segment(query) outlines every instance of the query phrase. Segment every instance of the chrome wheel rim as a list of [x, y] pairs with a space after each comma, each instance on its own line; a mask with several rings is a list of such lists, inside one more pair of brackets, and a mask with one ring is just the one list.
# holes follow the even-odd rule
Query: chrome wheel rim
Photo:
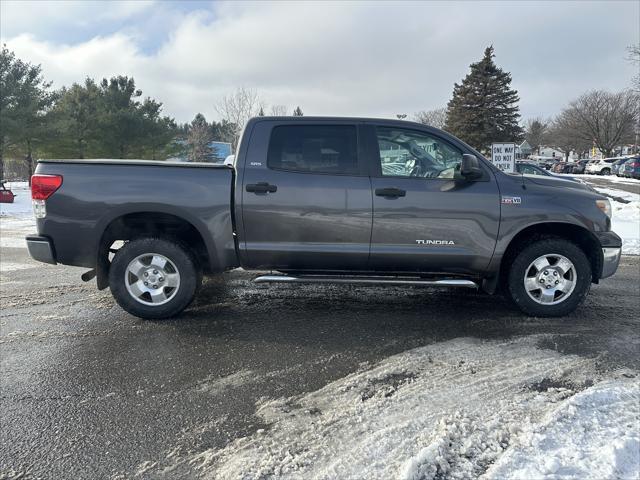
[[559, 254], [547, 254], [539, 257], [531, 263], [524, 273], [524, 287], [529, 297], [537, 303], [543, 305], [555, 305], [561, 303], [571, 296], [576, 284], [577, 276], [575, 267], [569, 259]]
[[180, 274], [175, 264], [169, 259], [163, 255], [155, 253], [146, 253], [138, 256], [129, 263], [125, 272], [125, 283], [128, 293], [139, 303], [150, 306], [157, 306], [165, 304], [175, 297], [179, 289], [180, 283]]

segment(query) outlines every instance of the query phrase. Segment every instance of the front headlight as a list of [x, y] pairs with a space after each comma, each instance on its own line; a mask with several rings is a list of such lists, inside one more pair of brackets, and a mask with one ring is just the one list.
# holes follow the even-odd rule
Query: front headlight
[[598, 208], [602, 211], [610, 218], [611, 218], [612, 210], [610, 201], [606, 199], [602, 199], [604, 200], [596, 200], [596, 204]]

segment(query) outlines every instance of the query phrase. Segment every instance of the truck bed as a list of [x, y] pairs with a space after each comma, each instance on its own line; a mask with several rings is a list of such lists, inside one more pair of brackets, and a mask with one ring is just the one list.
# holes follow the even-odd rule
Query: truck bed
[[205, 163], [99, 159], [81, 160], [39, 160], [36, 173], [62, 175], [63, 183], [59, 190], [47, 200], [47, 216], [37, 220], [38, 234], [55, 240], [54, 247], [57, 263], [94, 268], [98, 249], [104, 234], [117, 221], [135, 216], [135, 221], [144, 222], [145, 216], [150, 221], [158, 215], [172, 216], [188, 221], [201, 236], [210, 259], [209, 270], [219, 271], [236, 266], [237, 260], [232, 230], [232, 194], [234, 170], [228, 166]]

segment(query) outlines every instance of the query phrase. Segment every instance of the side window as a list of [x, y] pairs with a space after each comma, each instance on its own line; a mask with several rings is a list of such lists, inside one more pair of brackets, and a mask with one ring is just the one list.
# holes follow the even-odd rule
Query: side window
[[540, 175], [540, 174], [537, 169], [536, 169], [529, 165], [522, 165], [522, 168], [521, 173], [528, 175]]
[[299, 125], [273, 127], [270, 140], [267, 159], [268, 168], [310, 173], [359, 174], [357, 156], [357, 135], [355, 126]]
[[383, 176], [417, 177], [422, 178], [442, 178], [446, 179], [458, 176], [462, 159], [462, 152], [434, 136], [417, 131], [392, 127], [377, 127], [376, 131], [380, 154], [381, 170]]

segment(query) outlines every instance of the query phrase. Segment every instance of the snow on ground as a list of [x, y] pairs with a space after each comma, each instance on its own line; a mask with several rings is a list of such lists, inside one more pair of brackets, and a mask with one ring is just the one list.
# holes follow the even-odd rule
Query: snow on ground
[[608, 381], [577, 394], [547, 414], [540, 424], [528, 427], [518, 440], [518, 444], [506, 452], [487, 472], [486, 479], [525, 479], [546, 478], [607, 479], [611, 478], [632, 479], [640, 478], [640, 435], [639, 431], [640, 405], [638, 397], [639, 383], [630, 382]]
[[198, 476], [229, 479], [294, 478], [325, 479], [333, 478], [410, 479], [527, 478], [557, 478], [567, 472], [587, 472], [582, 478], [601, 478], [601, 473], [621, 476], [640, 471], [639, 454], [634, 448], [638, 441], [639, 401], [638, 383], [633, 372], [617, 372], [605, 383], [597, 372], [596, 359], [587, 359], [536, 348], [535, 337], [506, 341], [483, 341], [475, 339], [458, 339], [407, 351], [302, 396], [272, 400], [266, 399], [257, 408], [257, 416], [269, 426], [247, 437], [236, 440], [220, 450], [212, 449], [182, 458], [164, 470], [169, 474], [184, 466], [197, 471]]
[[[30, 191], [27, 182], [6, 182], [5, 186], [11, 189], [16, 196], [12, 204], [4, 203], [0, 203], [0, 246], [7, 248], [26, 248], [25, 235], [36, 233], [36, 227], [35, 220], [33, 216]], [[1, 273], [29, 268], [33, 266], [28, 264], [7, 262], [0, 258], [0, 271]]]
[[[605, 179], [612, 183], [618, 183], [630, 185], [636, 185], [640, 187], [640, 181], [632, 178], [619, 177], [615, 175], [601, 176], [597, 175], [583, 174], [566, 174], [569, 176], [574, 177], [581, 178], [588, 181], [590, 179]], [[561, 176], [565, 174], [563, 174], [556, 174]]]
[[31, 196], [30, 190], [27, 182], [5, 182], [5, 186], [13, 192], [16, 196], [14, 199], [14, 203], [0, 203], [0, 216], [5, 217], [9, 216], [16, 217], [32, 216], [33, 214]]
[[[612, 230], [620, 236], [623, 240], [623, 254], [627, 254], [640, 255], [640, 195], [613, 188], [605, 188], [593, 185], [593, 187], [599, 192], [609, 197], [612, 207]], [[625, 200], [627, 203], [619, 200]]]

